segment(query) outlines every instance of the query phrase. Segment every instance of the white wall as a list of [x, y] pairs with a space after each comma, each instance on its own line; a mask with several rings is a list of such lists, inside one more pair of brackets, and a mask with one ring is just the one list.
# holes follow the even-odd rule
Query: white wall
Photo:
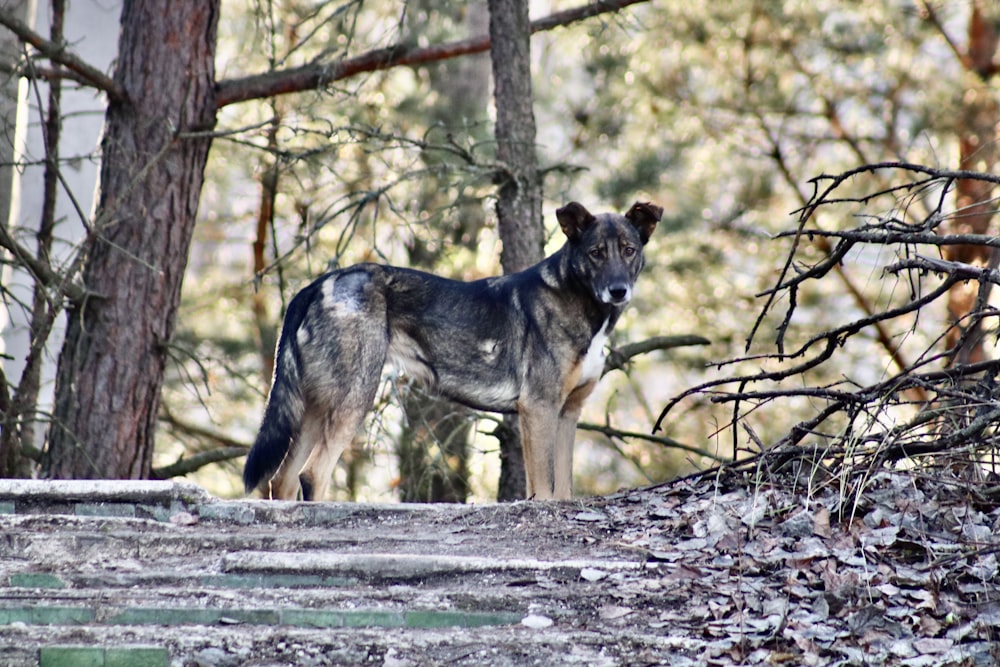
[[[83, 231], [77, 206], [89, 217], [92, 211], [99, 170], [99, 146], [106, 102], [105, 97], [67, 80], [63, 88], [61, 102], [64, 119], [59, 149], [64, 183], [59, 190], [56, 219], [54, 262], [65, 262], [71, 257]], [[16, 86], [18, 93], [16, 132], [11, 103], [0, 107], [0, 163], [9, 163], [12, 154], [17, 167], [13, 170], [0, 168], [0, 212], [25, 247], [35, 250], [34, 232], [41, 216], [43, 188], [43, 169], [40, 163], [44, 155], [41, 126], [44, 110], [38, 106], [47, 104], [48, 90], [44, 82], [30, 83], [23, 79]], [[121, 0], [75, 0], [68, 2], [64, 24], [65, 39], [73, 52], [89, 64], [110, 74], [117, 49]], [[0, 358], [8, 382], [16, 384], [20, 378], [29, 344], [28, 324], [32, 284], [26, 273], [5, 267], [0, 280], [16, 297], [0, 304], [0, 351], [9, 358]], [[49, 3], [43, 0], [0, 0], [0, 5], [11, 11], [22, 11], [27, 21], [41, 36], [48, 37], [50, 30]], [[62, 324], [60, 320], [58, 330], [49, 342], [43, 375], [42, 410], [50, 407], [55, 366], [62, 338]], [[0, 27], [0, 49], [5, 63], [11, 48], [21, 48], [6, 29]], [[9, 205], [3, 193], [8, 184], [10, 188]]]

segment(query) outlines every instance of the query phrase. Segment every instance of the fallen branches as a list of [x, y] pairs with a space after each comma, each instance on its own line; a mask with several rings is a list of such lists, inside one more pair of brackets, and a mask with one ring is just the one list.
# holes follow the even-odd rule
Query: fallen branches
[[[943, 223], [963, 213], [946, 209], [947, 195], [957, 179], [978, 179], [998, 184], [1000, 177], [965, 171], [943, 170], [905, 163], [880, 163], [814, 179], [814, 195], [800, 211], [797, 227], [776, 237], [791, 242], [789, 254], [773, 286], [757, 296], [766, 298], [746, 344], [748, 352], [768, 318], [776, 319], [774, 350], [720, 362], [718, 368], [753, 365], [760, 370], [708, 381], [677, 396], [664, 407], [654, 427], [654, 434], [675, 405], [695, 395], [706, 395], [712, 403], [732, 405], [731, 420], [724, 428], [732, 431], [734, 459], [746, 464], [776, 466], [794, 458], [820, 462], [831, 472], [875, 467], [926, 457], [931, 464], [941, 455], [975, 463], [1000, 450], [1000, 392], [996, 379], [1000, 372], [1000, 361], [989, 359], [972, 363], [957, 354], [966, 337], [1000, 329], [1000, 312], [981, 298], [975, 310], [954, 323], [923, 314], [930, 307], [944, 307], [944, 298], [955, 285], [971, 281], [982, 285], [1000, 284], [1000, 273], [995, 266], [977, 266], [930, 256], [926, 251], [953, 245], [1000, 247], [1000, 238], [984, 235], [943, 233]], [[882, 265], [882, 278], [894, 277], [909, 288], [907, 297], [887, 300], [877, 311], [804, 337], [801, 343], [787, 351], [803, 319], [802, 294], [818, 290], [833, 269], [872, 248], [889, 248], [895, 255]], [[843, 350], [865, 345], [864, 332], [875, 325], [906, 333], [907, 357], [913, 359], [888, 376], [884, 363], [874, 363], [878, 380], [860, 381], [872, 371], [845, 362]], [[764, 444], [755, 433], [749, 417], [764, 408], [780, 406], [790, 399], [808, 399], [816, 413], [792, 426], [783, 436]], [[832, 242], [825, 256], [809, 261], [802, 242], [819, 236]], [[949, 349], [943, 343], [954, 329], [959, 328], [958, 342]], [[854, 219], [858, 224], [832, 228], [830, 220]], [[750, 439], [751, 449], [741, 446], [744, 433]], [[868, 191], [865, 186], [871, 182], [885, 184]], [[822, 211], [826, 225], [821, 228], [817, 217]], [[773, 313], [779, 303], [784, 304], [784, 313]], [[878, 172], [880, 179], [860, 178]]]

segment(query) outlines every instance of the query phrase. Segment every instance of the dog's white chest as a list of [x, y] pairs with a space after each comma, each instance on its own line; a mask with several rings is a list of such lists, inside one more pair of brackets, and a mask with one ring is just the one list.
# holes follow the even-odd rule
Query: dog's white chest
[[581, 369], [580, 378], [578, 386], [599, 379], [603, 371], [606, 354], [604, 349], [608, 339], [607, 327], [608, 329], [608, 320], [606, 319], [592, 340], [581, 362]]

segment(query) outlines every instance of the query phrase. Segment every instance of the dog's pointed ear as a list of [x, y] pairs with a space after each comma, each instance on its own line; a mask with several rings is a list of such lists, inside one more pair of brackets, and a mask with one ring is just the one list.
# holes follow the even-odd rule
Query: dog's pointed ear
[[596, 218], [581, 204], [575, 201], [567, 204], [556, 211], [556, 215], [563, 231], [569, 240], [573, 241], [580, 237], [582, 232], [594, 222]]
[[662, 207], [657, 206], [647, 202], [635, 202], [625, 216], [639, 232], [641, 240], [643, 244], [647, 243], [657, 224], [661, 219], [663, 211]]

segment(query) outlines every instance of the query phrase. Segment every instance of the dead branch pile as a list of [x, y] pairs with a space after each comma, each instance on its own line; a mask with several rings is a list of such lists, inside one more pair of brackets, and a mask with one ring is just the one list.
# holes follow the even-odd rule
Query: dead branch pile
[[[719, 363], [719, 368], [755, 369], [706, 382], [676, 397], [663, 409], [654, 431], [677, 404], [695, 394], [732, 407], [727, 426], [738, 465], [778, 470], [792, 463], [809, 462], [810, 475], [837, 476], [845, 472], [912, 465], [972, 470], [977, 479], [994, 476], [1000, 432], [1000, 362], [987, 353], [996, 344], [1000, 311], [990, 303], [991, 286], [1000, 282], [997, 260], [1000, 237], [970, 233], [962, 225], [968, 210], [949, 210], [950, 194], [962, 178], [998, 183], [1000, 177], [976, 172], [942, 170], [904, 163], [880, 163], [813, 180], [813, 197], [799, 212], [796, 227], [776, 237], [791, 245], [773, 287], [760, 294], [764, 304], [748, 338], [744, 357]], [[869, 279], [889, 297], [873, 300], [855, 292], [852, 308], [827, 307], [838, 314], [829, 328], [800, 334], [813, 322], [800, 304], [834, 294], [837, 273], [860, 258], [875, 266]], [[778, 409], [788, 399], [808, 400], [816, 409], [776, 441], [763, 443], [749, 419], [761, 410]], [[949, 259], [962, 247], [985, 248], [989, 261], [981, 265]], [[967, 312], [953, 312], [953, 296], [957, 290], [973, 291]], [[767, 326], [774, 325], [773, 349], [752, 354]], [[864, 364], [857, 364], [859, 345], [868, 345]]]

